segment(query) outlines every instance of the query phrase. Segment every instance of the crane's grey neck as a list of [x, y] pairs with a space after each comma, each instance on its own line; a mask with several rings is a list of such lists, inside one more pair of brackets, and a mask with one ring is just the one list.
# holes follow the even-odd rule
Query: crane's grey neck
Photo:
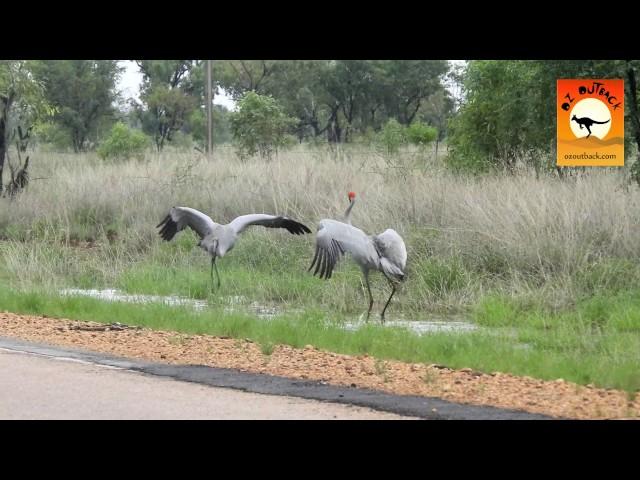
[[350, 204], [348, 208], [347, 208], [345, 212], [344, 217], [346, 223], [351, 224], [350, 215], [351, 215], [351, 211], [355, 203], [355, 199], [351, 200], [350, 199]]

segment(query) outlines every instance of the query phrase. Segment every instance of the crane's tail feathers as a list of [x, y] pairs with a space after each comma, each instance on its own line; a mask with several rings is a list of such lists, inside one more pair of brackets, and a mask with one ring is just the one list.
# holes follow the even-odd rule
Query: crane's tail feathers
[[177, 223], [173, 221], [169, 213], [156, 227], [157, 228], [162, 227], [159, 233], [164, 240], [169, 241], [176, 235], [177, 231]]
[[388, 261], [386, 258], [382, 257], [380, 263], [382, 270], [385, 276], [390, 279], [397, 281], [404, 281], [407, 275], [399, 268], [395, 265]]

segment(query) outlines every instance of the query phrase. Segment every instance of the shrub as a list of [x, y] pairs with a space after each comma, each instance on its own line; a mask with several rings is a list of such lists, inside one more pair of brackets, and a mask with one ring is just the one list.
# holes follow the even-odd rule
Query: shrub
[[238, 103], [237, 111], [230, 113], [231, 127], [234, 139], [238, 147], [238, 152], [241, 158], [259, 153], [261, 157], [269, 159], [278, 149], [289, 146], [292, 142], [292, 137], [286, 133], [295, 124], [295, 119], [288, 116], [272, 96], [260, 95], [254, 92], [248, 92]]
[[407, 139], [409, 143], [423, 147], [429, 144], [435, 140], [438, 133], [436, 129], [422, 122], [415, 122], [407, 127], [406, 132]]
[[70, 133], [59, 125], [53, 122], [45, 122], [37, 125], [34, 129], [35, 138], [37, 142], [45, 148], [42, 150], [65, 151], [72, 149], [72, 143]]
[[101, 143], [97, 150], [98, 155], [104, 159], [114, 158], [119, 159], [127, 159], [134, 157], [141, 159], [145, 151], [150, 144], [149, 138], [140, 130], [132, 129], [123, 123], [117, 122], [112, 128], [106, 139]]
[[378, 134], [377, 142], [387, 155], [392, 155], [397, 153], [401, 147], [407, 143], [407, 136], [406, 127], [402, 126], [397, 120], [392, 118], [384, 126]]

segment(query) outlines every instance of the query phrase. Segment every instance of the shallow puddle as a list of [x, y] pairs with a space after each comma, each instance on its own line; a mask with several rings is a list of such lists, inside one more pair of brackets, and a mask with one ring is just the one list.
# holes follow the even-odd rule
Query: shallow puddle
[[190, 306], [197, 310], [202, 310], [208, 306], [206, 301], [174, 296], [162, 296], [138, 294], [127, 294], [115, 289], [106, 289], [102, 290], [90, 289], [64, 289], [60, 291], [60, 295], [71, 296], [87, 296], [101, 300], [126, 302], [135, 303], [161, 303], [172, 306]]
[[[431, 333], [439, 333], [443, 332], [452, 333], [461, 333], [473, 331], [479, 328], [472, 323], [459, 320], [434, 319], [432, 320], [387, 320], [382, 325], [386, 327], [398, 327], [405, 328], [419, 335]], [[348, 330], [355, 330], [368, 324], [381, 325], [380, 320], [370, 320], [368, 323], [360, 320], [345, 322], [344, 327]]]
[[[60, 295], [85, 296], [108, 301], [117, 301], [135, 303], [161, 303], [172, 306], [189, 306], [198, 311], [206, 309], [209, 305], [207, 301], [175, 296], [167, 296], [136, 294], [128, 294], [115, 289], [65, 289], [60, 291]], [[398, 327], [405, 328], [419, 335], [433, 333], [463, 333], [478, 330], [477, 326], [472, 323], [461, 320], [457, 317], [433, 317], [423, 320], [411, 319], [386, 320], [383, 326], [388, 327]], [[243, 311], [248, 312], [262, 319], [269, 320], [274, 318], [283, 313], [282, 309], [275, 306], [262, 305], [257, 302], [249, 303], [247, 298], [243, 296], [230, 296], [225, 299], [224, 311], [230, 313]], [[379, 319], [371, 319], [368, 323], [360, 319], [337, 324], [346, 330], [353, 331], [369, 324], [381, 325]]]
[[[209, 307], [208, 301], [175, 296], [166, 296], [139, 294], [128, 294], [115, 289], [62, 289], [59, 294], [67, 296], [86, 296], [107, 301], [117, 301], [133, 303], [161, 303], [172, 306], [190, 306], [199, 312]], [[280, 313], [277, 308], [261, 305], [256, 302], [246, 306], [247, 299], [243, 296], [234, 296], [226, 298], [228, 306], [224, 310], [230, 313], [245, 309], [261, 318], [272, 318]]]

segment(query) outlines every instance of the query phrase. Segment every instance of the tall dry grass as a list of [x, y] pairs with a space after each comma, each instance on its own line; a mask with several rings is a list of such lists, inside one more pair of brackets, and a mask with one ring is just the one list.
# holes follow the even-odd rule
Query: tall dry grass
[[[144, 162], [105, 163], [92, 154], [83, 155], [42, 153], [33, 155], [32, 184], [16, 200], [0, 199], [0, 238], [14, 242], [70, 244], [83, 241], [113, 246], [100, 260], [127, 263], [159, 241], [154, 227], [172, 205], [187, 205], [206, 212], [219, 222], [226, 222], [243, 213], [262, 212], [286, 214], [314, 227], [321, 218], [340, 218], [347, 204], [347, 191], [357, 192], [357, 203], [351, 216], [354, 224], [373, 234], [394, 227], [407, 241], [410, 280], [416, 284], [415, 307], [437, 300], [446, 303], [452, 294], [462, 304], [496, 287], [517, 293], [542, 290], [557, 302], [566, 303], [575, 295], [610, 281], [613, 274], [624, 283], [639, 279], [637, 264], [640, 257], [640, 190], [627, 182], [625, 171], [597, 169], [565, 180], [524, 170], [515, 175], [500, 174], [477, 177], [454, 176], [435, 162], [421, 162], [416, 153], [390, 162], [366, 148], [345, 149], [339, 156], [320, 148], [300, 147], [280, 154], [269, 163], [257, 158], [241, 163], [229, 148], [217, 148], [211, 161], [198, 154], [175, 152], [149, 155]], [[5, 261], [15, 276], [21, 268], [37, 271], [40, 261], [16, 243], [4, 249]], [[290, 240], [259, 231], [251, 233], [256, 243]]]

